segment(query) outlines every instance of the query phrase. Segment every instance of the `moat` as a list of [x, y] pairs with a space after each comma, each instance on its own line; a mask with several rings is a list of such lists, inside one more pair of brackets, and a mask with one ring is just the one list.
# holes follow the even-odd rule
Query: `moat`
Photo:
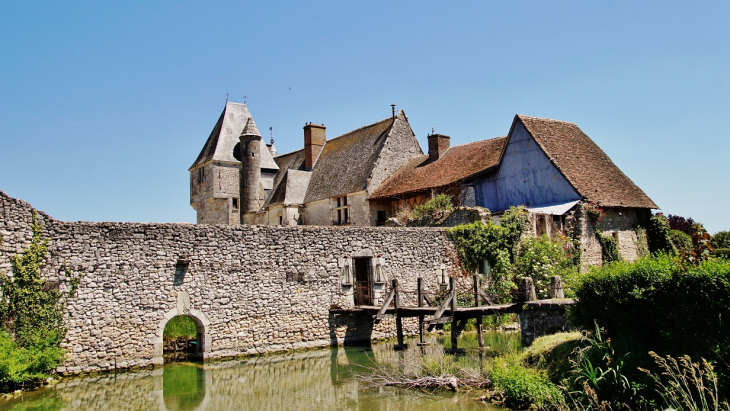
[[[21, 398], [0, 401], [0, 410], [58, 410], [81, 409], [130, 410], [229, 410], [245, 409], [268, 410], [302, 410], [306, 409], [341, 410], [453, 410], [495, 409], [478, 400], [480, 392], [427, 394], [419, 391], [413, 392], [392, 388], [371, 389], [355, 377], [373, 364], [397, 366], [401, 362], [412, 360], [430, 352], [442, 351], [449, 337], [430, 335], [431, 346], [418, 347], [415, 339], [408, 339], [409, 347], [406, 351], [394, 351], [392, 341], [376, 343], [369, 346], [350, 346], [248, 358], [237, 360], [208, 363], [174, 362], [158, 368], [136, 372], [112, 373], [65, 379], [56, 385], [25, 393]], [[520, 348], [520, 333], [487, 332], [485, 336], [487, 345], [495, 351]], [[460, 338], [460, 346], [466, 347], [471, 355], [458, 357], [458, 361], [478, 361], [475, 334], [467, 333]]]

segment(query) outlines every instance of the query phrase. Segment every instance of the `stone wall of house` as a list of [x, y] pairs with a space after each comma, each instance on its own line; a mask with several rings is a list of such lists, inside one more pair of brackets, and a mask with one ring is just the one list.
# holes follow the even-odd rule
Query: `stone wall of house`
[[240, 165], [232, 164], [210, 163], [204, 166], [205, 181], [198, 182], [198, 168], [194, 169], [190, 173], [191, 206], [197, 211], [197, 222], [201, 224], [239, 224], [240, 220], [239, 210], [233, 210], [232, 198], [238, 198], [240, 190]]
[[633, 261], [638, 258], [638, 253], [636, 228], [642, 218], [641, 214], [644, 210], [625, 208], [605, 208], [603, 217], [599, 220], [587, 217], [580, 206], [575, 214], [579, 217], [581, 228], [581, 236], [583, 269], [587, 269], [589, 266], [602, 264], [602, 247], [596, 236], [596, 229], [600, 230], [604, 235], [610, 235], [617, 239], [620, 255], [624, 260]]
[[[395, 336], [394, 320], [386, 320], [374, 326], [370, 315], [334, 315], [329, 310], [354, 306], [352, 286], [342, 284], [345, 265], [353, 266], [353, 257], [370, 257], [379, 261], [387, 284], [397, 278], [403, 290], [415, 291], [417, 278], [422, 277], [426, 290], [438, 290], [436, 270], [444, 264], [451, 275], [459, 273], [454, 247], [442, 230], [417, 228], [242, 226], [170, 224], [59, 222], [39, 212], [50, 245], [43, 276], [60, 282], [62, 290], [69, 285], [61, 265], [82, 276], [77, 294], [67, 302], [66, 320], [69, 330], [63, 344], [69, 354], [59, 371], [65, 374], [151, 365], [162, 361], [162, 334], [167, 321], [177, 315], [192, 316], [198, 327], [198, 339], [206, 358], [255, 354]], [[9, 259], [30, 240], [31, 205], [0, 193], [0, 233], [4, 237], [0, 253], [0, 270], [9, 273]], [[416, 319], [403, 322], [407, 333], [416, 333]], [[402, 296], [403, 305], [415, 304], [415, 292]], [[381, 301], [388, 287], [384, 284], [375, 304]]]

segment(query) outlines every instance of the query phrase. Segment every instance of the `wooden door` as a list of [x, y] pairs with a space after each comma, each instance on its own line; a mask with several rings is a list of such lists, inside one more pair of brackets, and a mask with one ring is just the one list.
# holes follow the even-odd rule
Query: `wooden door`
[[370, 273], [370, 257], [366, 257], [364, 258], [354, 258], [355, 278], [355, 297], [356, 305], [373, 305], [372, 299], [373, 295], [372, 286], [372, 281]]

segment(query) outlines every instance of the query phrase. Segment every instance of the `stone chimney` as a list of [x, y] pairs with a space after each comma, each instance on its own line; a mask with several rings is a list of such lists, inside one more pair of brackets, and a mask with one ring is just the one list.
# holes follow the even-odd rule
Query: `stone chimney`
[[310, 122], [304, 126], [304, 140], [305, 162], [305, 170], [311, 170], [323, 147], [326, 141], [326, 127], [323, 125], [314, 124]]
[[428, 135], [428, 151], [429, 157], [428, 161], [431, 162], [438, 160], [450, 147], [450, 137], [445, 135], [437, 134]]

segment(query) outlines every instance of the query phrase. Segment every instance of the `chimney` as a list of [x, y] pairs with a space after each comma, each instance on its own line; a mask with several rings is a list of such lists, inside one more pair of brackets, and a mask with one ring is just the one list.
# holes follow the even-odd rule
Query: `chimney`
[[437, 134], [428, 135], [428, 151], [429, 157], [428, 161], [431, 162], [438, 160], [450, 147], [450, 137], [445, 135]]
[[304, 131], [305, 170], [311, 170], [326, 141], [326, 127], [323, 125], [314, 124], [310, 122], [303, 127]]

